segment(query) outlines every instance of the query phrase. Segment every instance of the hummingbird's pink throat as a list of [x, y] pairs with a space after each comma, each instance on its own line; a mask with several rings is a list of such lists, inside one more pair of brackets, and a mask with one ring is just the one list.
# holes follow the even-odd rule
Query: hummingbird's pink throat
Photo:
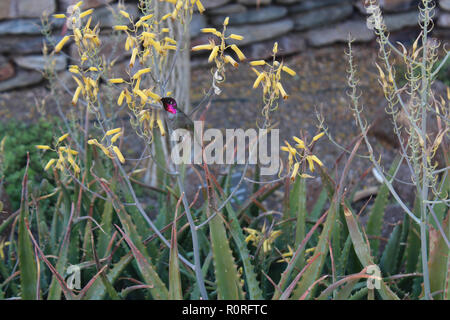
[[173, 104], [168, 104], [166, 110], [167, 111], [173, 114], [176, 114], [177, 112]]

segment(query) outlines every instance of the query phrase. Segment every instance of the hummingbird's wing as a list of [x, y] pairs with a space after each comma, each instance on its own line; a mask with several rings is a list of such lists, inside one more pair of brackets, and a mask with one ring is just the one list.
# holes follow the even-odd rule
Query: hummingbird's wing
[[177, 113], [173, 119], [171, 120], [173, 129], [175, 129], [182, 128], [191, 131], [195, 130], [194, 129], [194, 124], [192, 120], [182, 111], [178, 109]]

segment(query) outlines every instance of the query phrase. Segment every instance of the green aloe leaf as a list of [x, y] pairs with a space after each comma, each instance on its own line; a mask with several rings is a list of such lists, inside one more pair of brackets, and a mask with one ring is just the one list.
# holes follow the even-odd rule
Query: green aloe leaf
[[[322, 230], [322, 233], [320, 234], [318, 243], [314, 251], [314, 255], [320, 254], [319, 256], [314, 262], [306, 271], [302, 277], [292, 295], [292, 299], [298, 299], [304, 295], [315, 282], [319, 277], [321, 272], [329, 250], [328, 244], [330, 239], [332, 230], [335, 223], [336, 209], [336, 204], [334, 200], [329, 209], [327, 217]], [[308, 296], [312, 294], [310, 293]]]
[[[430, 285], [431, 291], [432, 293], [436, 292], [438, 294], [433, 295], [433, 299], [444, 299], [449, 300], [450, 298], [449, 287], [448, 287], [450, 279], [450, 250], [438, 229], [431, 228], [430, 233], [430, 248], [429, 263]], [[449, 224], [450, 215], [447, 215], [447, 218], [443, 221], [442, 227], [446, 234], [448, 240], [450, 237], [450, 222]]]
[[[351, 211], [348, 207], [344, 206], [344, 213], [348, 228], [350, 236], [352, 239], [353, 245], [357, 256], [363, 266], [366, 267], [374, 265], [373, 259], [370, 253], [370, 248], [368, 244], [365, 240]], [[378, 290], [382, 298], [386, 300], [400, 300], [385, 283], [384, 281], [380, 280], [380, 288]]]
[[389, 275], [393, 275], [397, 271], [396, 267], [398, 264], [399, 255], [400, 251], [401, 229], [401, 225], [396, 225], [392, 232], [384, 250], [380, 262], [380, 267], [383, 273]]
[[[232, 253], [223, 220], [221, 215], [219, 213], [209, 222], [210, 230], [210, 235], [213, 254], [214, 268], [216, 279], [218, 295], [218, 298], [222, 300], [238, 300], [243, 299], [243, 294], [237, 269]], [[209, 207], [207, 207], [207, 212], [208, 214]]]
[[36, 259], [30, 237], [27, 228], [29, 214], [28, 199], [28, 188], [27, 184], [28, 180], [29, 158], [29, 154], [27, 154], [27, 163], [22, 183], [22, 192], [20, 210], [19, 220], [18, 243], [19, 268], [20, 270], [21, 296], [23, 300], [31, 300], [37, 298], [37, 272]]
[[[111, 268], [109, 270], [106, 276], [108, 281], [112, 284], [116, 281], [118, 277], [122, 274], [125, 269], [133, 259], [133, 254], [129, 253], [124, 256]], [[101, 279], [97, 279], [94, 283], [88, 290], [84, 298], [86, 300], [103, 300], [107, 292], [107, 289]]]
[[243, 264], [246, 283], [249, 291], [249, 295], [251, 300], [262, 300], [263, 298], [262, 292], [255, 272], [254, 267], [251, 262], [251, 258], [245, 241], [245, 237], [239, 224], [236, 213], [232, 208], [229, 203], [225, 206], [228, 214], [231, 234], [235, 243], [241, 258]]
[[139, 234], [136, 227], [127, 211], [116, 195], [112, 191], [103, 181], [99, 180], [99, 183], [106, 192], [110, 200], [113, 204], [113, 206], [118, 216], [124, 231], [117, 227], [124, 237], [128, 245], [132, 251], [138, 265], [140, 272], [147, 284], [153, 286], [149, 290], [152, 296], [156, 299], [168, 300], [168, 290], [166, 286], [160, 278], [152, 265], [150, 256], [148, 255], [147, 250], [142, 241], [142, 238]]

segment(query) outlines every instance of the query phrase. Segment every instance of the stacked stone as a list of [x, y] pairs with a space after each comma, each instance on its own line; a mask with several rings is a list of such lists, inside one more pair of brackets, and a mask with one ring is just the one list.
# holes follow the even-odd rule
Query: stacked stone
[[[230, 31], [246, 36], [243, 44], [248, 45], [245, 52], [252, 58], [267, 58], [270, 53], [270, 43], [276, 38], [283, 54], [291, 54], [304, 50], [307, 46], [315, 47], [327, 45], [337, 42], [347, 42], [349, 32], [355, 40], [361, 42], [367, 42], [374, 39], [374, 33], [366, 27], [366, 14], [363, 0], [213, 0], [208, 2], [209, 9], [206, 15], [195, 17], [198, 33], [201, 26], [211, 25], [219, 27], [226, 16], [230, 17]], [[381, 0], [380, 3], [383, 10], [386, 24], [389, 31], [393, 32], [412, 27], [418, 27], [418, 1], [412, 0]], [[194, 38], [193, 43], [197, 44], [203, 41], [206, 37], [193, 32]]]
[[[230, 17], [229, 31], [246, 37], [240, 44], [248, 58], [267, 58], [270, 54], [274, 39], [278, 41], [281, 54], [287, 55], [302, 51], [306, 48], [323, 46], [338, 42], [346, 42], [350, 32], [355, 40], [361, 42], [371, 42], [374, 38], [373, 32], [366, 27], [366, 14], [363, 0], [201, 0], [207, 10], [202, 14], [195, 12], [191, 24], [191, 41], [193, 45], [207, 42], [208, 36], [200, 32], [201, 28], [212, 26], [220, 28], [226, 16]], [[0, 0], [0, 92], [33, 85], [40, 83], [43, 79], [41, 72], [45, 63], [42, 53], [43, 45], [46, 41], [41, 31], [41, 16], [45, 12], [49, 17], [53, 31], [53, 41], [46, 44], [49, 49], [64, 36], [64, 19], [52, 19], [50, 14], [65, 12], [68, 6], [74, 4], [78, 0]], [[119, 73], [127, 56], [122, 45], [117, 46], [111, 36], [111, 28], [115, 20], [109, 8], [116, 0], [85, 0], [83, 9], [96, 8], [93, 17], [93, 23], [100, 22], [101, 30], [100, 38], [104, 46], [102, 54], [117, 51], [117, 69]], [[417, 7], [419, 0], [378, 0], [381, 4], [388, 29], [393, 32], [418, 27], [418, 12]], [[440, 0], [435, 12], [436, 29], [442, 37], [447, 37], [450, 29], [450, 0]], [[54, 60], [56, 70], [65, 73], [70, 60], [78, 56], [73, 44]], [[127, 11], [135, 17], [138, 15], [137, 0], [127, 0]]]

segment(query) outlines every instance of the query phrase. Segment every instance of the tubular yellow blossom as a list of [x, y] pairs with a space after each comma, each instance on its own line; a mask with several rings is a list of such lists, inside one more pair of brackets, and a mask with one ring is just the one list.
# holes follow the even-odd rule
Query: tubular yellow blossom
[[193, 47], [192, 50], [193, 51], [208, 50], [212, 50], [213, 48], [214, 47], [210, 44], [206, 44], [202, 45], [198, 45]]
[[134, 48], [132, 52], [132, 54], [129, 65], [131, 69], [134, 66], [137, 54], [138, 54], [138, 49], [136, 48]]
[[42, 150], [47, 150], [51, 149], [50, 146], [44, 145], [36, 145], [36, 148]]
[[389, 77], [388, 78], [390, 83], [393, 84], [394, 82], [393, 75], [392, 77], [392, 72], [389, 72]]
[[89, 9], [85, 11], [80, 14], [80, 18], [83, 18], [87, 16], [92, 14], [94, 10], [95, 9]]
[[308, 155], [306, 158], [306, 159], [308, 162], [309, 166], [309, 170], [312, 172], [314, 172], [314, 164], [312, 160]]
[[69, 72], [76, 74], [79, 74], [80, 73], [79, 70], [78, 66], [74, 65], [71, 65], [69, 68]]
[[128, 51], [129, 51], [131, 47], [132, 48], [134, 47], [134, 43], [132, 37], [130, 36], [128, 36], [125, 42], [125, 50]]
[[144, 16], [140, 18], [140, 21], [146, 21], [150, 19], [154, 16], [153, 14], [149, 14], [149, 15]]
[[125, 97], [125, 91], [122, 90], [117, 101], [118, 106], [121, 106], [123, 103], [123, 101]]
[[69, 41], [70, 37], [71, 36], [64, 36], [62, 40], [60, 40], [60, 42], [55, 46], [54, 51], [56, 53], [60, 52], [64, 45]]
[[159, 101], [161, 100], [161, 97], [157, 94], [153, 92], [150, 90], [146, 90], [146, 95], [150, 97], [150, 98], [154, 100]]
[[177, 47], [174, 45], [165, 45], [164, 44], [163, 49], [168, 50], [177, 50]]
[[83, 34], [82, 36], [80, 29], [76, 28], [74, 30], [73, 28], [73, 33], [75, 36], [75, 41], [79, 41], [83, 38]]
[[250, 65], [255, 66], [259, 66], [264, 65], [267, 63], [263, 60], [255, 60], [257, 61], [252, 61], [251, 60]]
[[246, 57], [245, 56], [239, 48], [234, 44], [232, 46], [231, 44], [231, 49], [235, 52], [241, 62], [242, 61], [246, 59]]
[[325, 132], [322, 132], [320, 133], [315, 136], [314, 136], [312, 140], [315, 141], [316, 141], [322, 137], [323, 135], [324, 137]]
[[229, 17], [226, 17], [223, 23], [224, 26], [227, 26], [229, 23]]
[[265, 75], [265, 73], [260, 73], [255, 81], [253, 85], [253, 88], [256, 89], [259, 85], [260, 83], [263, 79]]
[[78, 2], [73, 6], [76, 8], [80, 8], [82, 6], [83, 2], [84, 1], [80, 1]]
[[158, 109], [156, 116], [156, 121], [158, 126], [160, 130], [161, 136], [165, 136], [165, 131], [162, 121], [160, 117], [160, 112]]
[[69, 135], [69, 133], [67, 133], [58, 138], [58, 143], [61, 142], [66, 139]]
[[260, 72], [254, 68], [250, 68], [252, 69], [252, 72], [253, 70], [258, 77], [260, 74]]
[[90, 139], [89, 141], [88, 139], [88, 144], [91, 145], [96, 144], [94, 145], [98, 145], [99, 144], [97, 140], [98, 139]]
[[385, 80], [385, 75], [381, 67], [375, 62], [375, 64], [378, 69], [380, 76], [380, 77], [384, 82]]
[[225, 55], [224, 59], [225, 61], [225, 62], [229, 63], [235, 67], [238, 67], [239, 64], [230, 56], [229, 55]]
[[201, 32], [206, 33], [215, 33], [218, 31], [214, 28], [203, 28], [202, 27]]
[[119, 160], [122, 164], [125, 163], [125, 159], [122, 154], [118, 147], [117, 146], [113, 146], [113, 150], [114, 152], [117, 156]]
[[66, 15], [64, 14], [53, 14], [53, 17], [57, 19], [62, 19], [66, 18]]
[[155, 49], [159, 52], [161, 52], [161, 46], [159, 41], [154, 41], [153, 39], [149, 39], [149, 41]]
[[75, 81], [77, 83], [78, 87], [81, 87], [84, 93], [85, 88], [84, 90], [84, 88], [83, 84], [77, 77], [73, 76], [72, 77]]
[[208, 57], [208, 62], [212, 62], [217, 56], [219, 50], [219, 46], [215, 46], [211, 52], [209, 58]]
[[305, 144], [303, 140], [295, 136], [293, 137], [294, 141], [298, 142], [297, 143], [296, 148], [303, 149], [305, 148]]
[[295, 76], [296, 74], [296, 72], [288, 67], [287, 66], [283, 66], [282, 69], [285, 72], [292, 76]]
[[120, 84], [125, 82], [125, 80], [121, 78], [112, 78], [114, 79], [109, 79], [109, 82], [115, 84]]
[[111, 143], [115, 143], [122, 134], [122, 132], [120, 132], [116, 134], [111, 138]]
[[72, 101], [72, 105], [74, 106], [76, 105], [81, 91], [82, 91], [82, 87], [78, 86], [74, 94]]
[[71, 156], [69, 156], [68, 155], [67, 160], [70, 164], [74, 170], [76, 174], [80, 172], [80, 168], [79, 167], [75, 162]]
[[148, 73], [152, 70], [149, 68], [143, 68], [145, 69], [141, 69], [134, 74], [133, 79], [135, 79], [139, 78], [144, 74]]
[[119, 132], [121, 132], [122, 128], [115, 128], [117, 129], [112, 129], [107, 131], [105, 135], [106, 136], [114, 135], [115, 134]]
[[147, 97], [143, 91], [139, 89], [135, 89], [134, 91], [133, 89], [133, 92], [140, 96], [142, 104], [146, 103], [147, 99]]
[[289, 97], [285, 91], [281, 83], [279, 82], [276, 83], [276, 84], [284, 100], [285, 98], [285, 101]]
[[197, 0], [196, 3], [196, 5], [200, 13], [202, 13], [206, 10], [205, 9], [203, 5], [200, 0]]
[[314, 155], [310, 156], [310, 158], [320, 166], [323, 166], [323, 163]]
[[111, 153], [110, 152], [106, 147], [101, 144], [97, 144], [97, 145], [102, 151], [106, 156], [111, 157]]
[[89, 70], [90, 71], [94, 72], [98, 72], [99, 71], [98, 68], [94, 67], [90, 67]]
[[134, 90], [139, 90], [140, 86], [141, 78], [138, 78], [135, 84]]
[[178, 15], [178, 10], [176, 9], [172, 12], [171, 16], [172, 20], [176, 20], [176, 19]]
[[49, 160], [44, 168], [44, 171], [46, 171], [55, 163], [56, 159], [52, 159], [50, 160]]
[[129, 104], [132, 102], [132, 98], [131, 95], [127, 89], [125, 89], [125, 97], [128, 105]]
[[278, 42], [276, 42], [274, 43], [273, 52], [274, 54], [278, 53]]
[[68, 154], [69, 153], [73, 155], [78, 155], [78, 151], [68, 148], [65, 150]]
[[306, 157], [306, 159], [308, 162], [310, 171], [313, 172], [314, 172], [314, 162], [316, 162], [319, 166], [323, 166], [323, 163], [314, 155], [310, 155]]
[[70, 163], [72, 166], [75, 172], [76, 173], [80, 173], [80, 171], [81, 171], [79, 167], [75, 162], [76, 161], [71, 160], [73, 161]]
[[170, 17], [172, 17], [172, 13], [169, 13], [165, 15], [160, 19], [163, 21], [164, 21]]
[[144, 38], [152, 38], [152, 39], [156, 37], [155, 33], [147, 32], [142, 32], [141, 37]]
[[154, 110], [152, 113], [151, 111], [150, 121], [149, 119], [149, 124], [150, 130], [153, 130], [155, 118], [155, 113], [156, 113]]
[[90, 25], [92, 21], [92, 16], [90, 17], [89, 18], [84, 28], [84, 32], [85, 32], [89, 31]]
[[164, 40], [169, 43], [176, 45], [177, 43], [177, 41], [169, 37], [165, 37]]
[[163, 28], [161, 31], [161, 32], [166, 33], [167, 33], [171, 30], [168, 28]]
[[240, 35], [232, 34], [228, 37], [231, 39], [238, 40], [240, 41], [244, 39], [244, 37]]
[[287, 146], [288, 150], [288, 151], [290, 154], [294, 156], [294, 154], [295, 156], [297, 152], [286, 140], [285, 142]]
[[297, 161], [294, 165], [293, 171], [291, 175], [291, 180], [294, 181], [296, 176], [297, 176], [297, 175], [299, 168], [300, 163], [298, 162]]
[[128, 27], [124, 25], [117, 25], [113, 27], [114, 30], [119, 31], [127, 31], [128, 29]]
[[125, 12], [127, 11], [121, 10], [118, 12], [123, 16], [128, 19], [130, 19], [130, 17], [129, 13]]

